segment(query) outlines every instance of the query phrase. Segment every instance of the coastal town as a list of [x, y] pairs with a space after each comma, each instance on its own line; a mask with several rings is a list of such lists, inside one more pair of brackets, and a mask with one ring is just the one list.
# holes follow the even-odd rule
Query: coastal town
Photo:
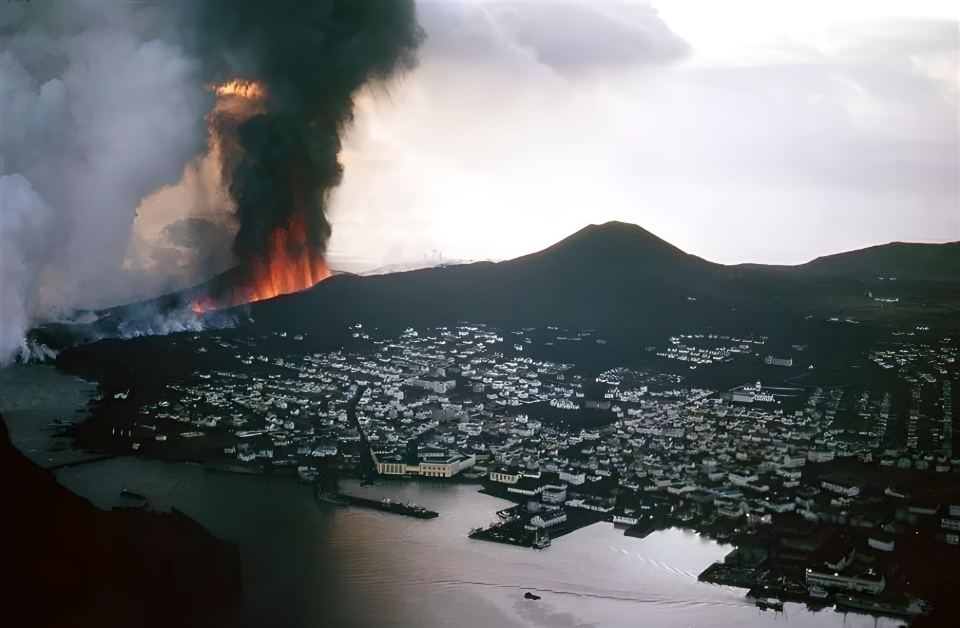
[[[864, 366], [880, 374], [834, 385], [808, 379], [815, 366], [799, 343], [788, 354], [770, 352], [765, 335], [682, 332], [646, 349], [644, 365], [612, 366], [595, 373], [576, 364], [545, 359], [557, 345], [574, 342], [603, 349], [609, 342], [592, 330], [540, 329], [500, 330], [481, 324], [462, 323], [455, 326], [416, 330], [386, 337], [357, 323], [349, 329], [349, 348], [326, 352], [297, 351], [304, 338], [278, 332], [275, 345], [287, 348], [267, 354], [258, 343], [225, 333], [195, 336], [193, 351], [221, 355], [218, 366], [143, 394], [131, 389], [108, 390], [98, 404], [111, 410], [105, 448], [164, 458], [192, 459], [220, 469], [252, 473], [291, 473], [310, 483], [334, 470], [373, 482], [410, 477], [426, 481], [476, 482], [481, 490], [515, 503], [492, 516], [493, 523], [464, 533], [476, 538], [544, 549], [563, 535], [597, 521], [612, 521], [634, 537], [674, 525], [735, 545], [731, 555], [702, 574], [701, 579], [748, 588], [767, 607], [788, 598], [910, 618], [927, 612], [922, 561], [955, 560], [960, 544], [960, 469], [952, 394], [958, 374], [959, 339], [895, 335], [864, 357]], [[703, 369], [736, 363], [744, 380], [732, 387], [704, 386]]]

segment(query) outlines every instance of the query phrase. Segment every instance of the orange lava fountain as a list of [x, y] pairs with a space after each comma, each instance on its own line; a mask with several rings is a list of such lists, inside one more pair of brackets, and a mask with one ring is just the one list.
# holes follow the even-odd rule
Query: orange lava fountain
[[268, 259], [255, 259], [253, 266], [253, 276], [250, 288], [250, 301], [257, 301], [306, 289], [331, 276], [331, 272], [322, 259], [309, 253], [306, 235], [299, 220], [289, 227], [276, 229], [271, 235], [271, 250]]
[[[289, 224], [275, 228], [269, 235], [263, 252], [244, 262], [230, 274], [228, 286], [214, 286], [211, 291], [193, 301], [191, 307], [197, 315], [308, 289], [332, 275], [322, 256], [311, 243], [301, 213], [296, 213]], [[261, 111], [267, 92], [263, 85], [255, 81], [237, 78], [221, 84], [206, 86], [218, 96], [218, 103], [207, 118], [210, 135], [210, 158], [219, 161], [232, 158], [240, 150], [234, 138], [237, 125]]]
[[254, 100], [258, 100], [263, 99], [266, 95], [266, 91], [262, 85], [258, 82], [244, 79], [233, 79], [219, 85], [215, 85], [208, 87], [219, 97], [225, 97], [234, 96]]
[[240, 269], [241, 277], [237, 285], [232, 286], [221, 298], [203, 296], [194, 301], [191, 307], [197, 315], [220, 309], [268, 299], [278, 296], [305, 290], [330, 277], [332, 273], [320, 255], [311, 249], [302, 220], [298, 216], [289, 226], [276, 228], [270, 235], [268, 252], [253, 258]]

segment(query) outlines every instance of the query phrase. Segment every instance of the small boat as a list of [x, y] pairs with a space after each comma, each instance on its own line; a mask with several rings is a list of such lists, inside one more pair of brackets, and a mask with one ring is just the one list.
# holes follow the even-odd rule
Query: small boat
[[133, 499], [137, 499], [146, 502], [147, 500], [146, 496], [129, 490], [123, 487], [120, 492], [121, 496], [128, 497]]
[[783, 612], [783, 603], [781, 600], [774, 598], [757, 598], [755, 602], [756, 606], [762, 610], [773, 610], [776, 612]]
[[531, 592], [526, 592], [524, 596], [525, 599], [532, 600], [540, 600], [542, 596], [539, 596]]

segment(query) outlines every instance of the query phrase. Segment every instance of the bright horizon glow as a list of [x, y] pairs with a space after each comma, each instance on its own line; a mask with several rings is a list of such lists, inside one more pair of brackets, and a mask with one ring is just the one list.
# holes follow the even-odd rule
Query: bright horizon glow
[[368, 89], [358, 97], [356, 123], [344, 142], [345, 179], [332, 196], [334, 235], [330, 248], [331, 266], [351, 270], [438, 259], [507, 259], [545, 248], [586, 225], [616, 220], [637, 224], [684, 250], [716, 262], [802, 263], [819, 256], [896, 240], [940, 242], [959, 239], [957, 105], [957, 9], [944, 2], [800, 2], [664, 0], [649, 7], [641, 3], [419, 3], [421, 18], [428, 36], [418, 69], [389, 87]]

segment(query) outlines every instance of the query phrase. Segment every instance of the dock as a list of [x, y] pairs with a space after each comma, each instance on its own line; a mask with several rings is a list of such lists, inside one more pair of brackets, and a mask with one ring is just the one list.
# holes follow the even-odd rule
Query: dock
[[388, 499], [377, 500], [354, 496], [340, 493], [336, 496], [345, 501], [347, 505], [378, 510], [385, 512], [423, 519], [430, 519], [438, 517], [439, 513], [414, 504], [395, 501]]

